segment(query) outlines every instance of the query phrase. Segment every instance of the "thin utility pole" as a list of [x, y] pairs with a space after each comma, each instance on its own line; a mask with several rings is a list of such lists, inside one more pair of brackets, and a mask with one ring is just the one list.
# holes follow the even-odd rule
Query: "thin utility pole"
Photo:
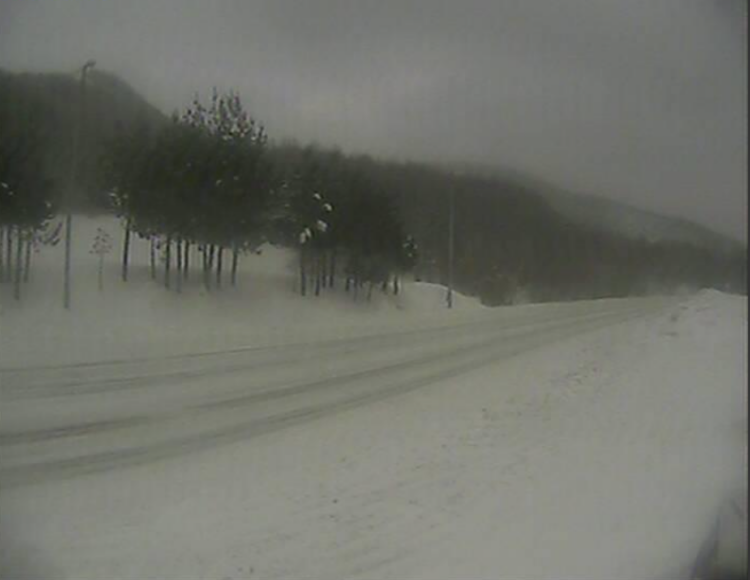
[[64, 274], [64, 290], [63, 303], [65, 309], [70, 309], [71, 301], [71, 254], [72, 232], [72, 191], [76, 185], [80, 134], [84, 120], [85, 96], [85, 85], [86, 75], [89, 69], [95, 66], [95, 61], [89, 60], [83, 66], [81, 72], [78, 119], [74, 126], [71, 153], [70, 173], [67, 194], [67, 212], [65, 220], [65, 245]]
[[446, 300], [448, 309], [452, 309], [453, 305], [453, 284], [454, 262], [454, 250], [455, 206], [455, 187], [451, 191], [449, 201], [449, 250], [448, 265], [448, 286]]

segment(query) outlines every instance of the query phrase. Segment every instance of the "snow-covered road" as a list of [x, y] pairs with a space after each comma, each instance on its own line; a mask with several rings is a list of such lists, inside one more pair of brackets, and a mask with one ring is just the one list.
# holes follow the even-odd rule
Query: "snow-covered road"
[[136, 579], [405, 578], [686, 578], [727, 496], [747, 498], [746, 299], [704, 292], [692, 298], [610, 300], [493, 310], [429, 323], [321, 336], [321, 340], [126, 360], [2, 369], [0, 438], [0, 578]]
[[165, 458], [249, 437], [451, 378], [504, 357], [576, 334], [654, 312], [665, 306], [665, 299], [603, 301], [558, 307], [554, 310], [533, 311], [511, 321], [488, 314], [485, 319], [430, 328], [342, 338], [284, 346], [233, 349], [225, 351], [139, 360], [0, 370], [2, 421], [0, 428], [0, 480], [5, 487], [120, 467]]

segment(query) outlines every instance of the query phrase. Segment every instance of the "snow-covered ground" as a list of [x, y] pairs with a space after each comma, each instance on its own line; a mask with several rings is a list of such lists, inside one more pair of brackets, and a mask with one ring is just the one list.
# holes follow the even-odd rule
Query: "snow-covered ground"
[[[194, 248], [192, 254], [193, 274], [180, 295], [161, 287], [161, 265], [157, 283], [150, 280], [148, 242], [133, 236], [129, 283], [120, 282], [121, 227], [116, 219], [109, 217], [90, 218], [79, 216], [74, 219], [72, 311], [62, 310], [63, 270], [63, 242], [54, 247], [44, 247], [34, 258], [31, 283], [23, 288], [24, 297], [20, 303], [13, 302], [10, 284], [0, 287], [0, 367], [63, 363], [152, 356], [264, 344], [285, 344], [324, 337], [338, 337], [401, 327], [405, 329], [449, 322], [450, 318], [445, 310], [445, 288], [430, 284], [412, 282], [399, 297], [387, 296], [375, 289], [371, 302], [361, 295], [356, 302], [344, 293], [339, 280], [337, 292], [325, 292], [319, 297], [301, 297], [295, 292], [297, 264], [293, 251], [268, 246], [261, 249], [261, 254], [245, 256], [240, 263], [238, 288], [231, 288], [225, 273], [223, 290], [207, 295], [197, 271], [199, 256]], [[97, 258], [89, 252], [99, 226], [113, 237], [113, 251], [106, 258], [103, 293], [97, 289]], [[465, 317], [471, 310], [478, 317], [484, 309], [474, 300], [456, 294], [456, 316]]]
[[718, 513], [733, 512], [719, 523], [719, 559], [736, 567], [746, 560], [747, 460], [747, 299], [707, 291], [691, 297], [614, 300], [487, 309], [462, 296], [451, 313], [444, 309], [444, 288], [409, 283], [397, 299], [376, 293], [373, 302], [351, 302], [342, 294], [303, 299], [294, 295], [289, 253], [271, 248], [244, 261], [241, 287], [206, 296], [196, 283], [178, 297], [147, 281], [144, 243], [137, 241], [129, 286], [117, 282], [116, 253], [108, 265], [104, 294], [96, 291], [95, 259], [81, 250], [103, 220], [79, 220], [74, 310], [64, 313], [59, 302], [60, 247], [39, 254], [35, 282], [20, 305], [12, 302], [4, 288], [0, 336], [0, 571], [1, 578], [688, 578], [700, 550], [715, 528]]

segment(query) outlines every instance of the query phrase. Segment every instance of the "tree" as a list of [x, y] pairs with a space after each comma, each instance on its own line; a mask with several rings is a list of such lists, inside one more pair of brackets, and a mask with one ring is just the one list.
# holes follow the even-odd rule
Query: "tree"
[[246, 113], [239, 97], [232, 93], [222, 95], [215, 91], [208, 106], [203, 105], [198, 98], [182, 114], [174, 113], [170, 123], [153, 135], [141, 128], [130, 134], [120, 133], [102, 163], [104, 181], [111, 189], [114, 208], [126, 223], [123, 262], [123, 279], [127, 279], [127, 256], [131, 229], [152, 242], [152, 256], [158, 243], [164, 251], [164, 286], [171, 287], [174, 273], [175, 287], [179, 292], [183, 279], [188, 276], [190, 249], [197, 244], [203, 259], [204, 284], [210, 289], [213, 269], [217, 288], [221, 286], [225, 250], [232, 251], [232, 284], [236, 283], [237, 264], [241, 252], [254, 247], [262, 240], [264, 220], [270, 201], [269, 172], [263, 156], [267, 140], [264, 129]]
[[37, 116], [21, 102], [14, 100], [14, 95], [0, 94], [0, 194], [0, 235], [3, 239], [5, 253], [2, 265], [2, 282], [14, 282], [14, 297], [20, 300], [22, 279], [29, 279], [30, 259], [35, 233], [44, 228], [50, 219], [54, 216], [57, 204], [53, 187], [42, 168], [42, 145], [44, 138], [44, 119]]
[[103, 291], [103, 281], [104, 259], [107, 254], [112, 250], [112, 241], [110, 236], [106, 231], [99, 227], [93, 242], [90, 252], [98, 257], [97, 279], [99, 292]]
[[203, 244], [205, 263], [216, 269], [216, 286], [221, 286], [224, 250], [232, 252], [231, 281], [235, 285], [239, 257], [242, 252], [257, 247], [263, 240], [264, 228], [271, 201], [271, 177], [269, 165], [264, 158], [267, 141], [265, 130], [246, 112], [238, 95], [231, 93], [222, 95], [214, 91], [209, 107], [205, 107], [197, 98], [181, 117], [181, 123], [194, 133], [195, 146], [187, 157], [187, 170], [184, 175], [184, 195], [181, 205], [186, 209], [187, 227], [183, 224], [184, 235], [193, 236]]
[[[127, 283], [132, 231], [138, 229], [135, 223], [137, 204], [140, 196], [149, 194], [146, 169], [149, 157], [154, 151], [151, 142], [153, 138], [149, 126], [144, 120], [139, 120], [129, 132], [120, 125], [115, 128], [115, 136], [105, 146], [105, 150], [100, 159], [99, 173], [100, 189], [107, 191], [110, 206], [123, 223], [124, 233], [121, 272], [122, 280]], [[148, 229], [141, 226], [140, 231]]]
[[290, 162], [280, 170], [277, 166], [277, 179], [280, 183], [276, 197], [271, 225], [275, 231], [271, 238], [296, 248], [299, 255], [299, 287], [301, 296], [307, 295], [309, 276], [313, 276], [314, 294], [319, 295], [322, 289], [326, 287], [332, 275], [325, 267], [326, 253], [333, 248], [331, 225], [334, 214], [334, 206], [329, 200], [325, 191], [327, 184], [323, 167], [312, 148], [307, 148], [301, 157]]

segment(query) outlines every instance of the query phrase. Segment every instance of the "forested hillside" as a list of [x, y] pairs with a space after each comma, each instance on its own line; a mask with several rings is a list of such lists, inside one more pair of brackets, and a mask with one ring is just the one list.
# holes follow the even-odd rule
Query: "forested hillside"
[[[398, 276], [410, 271], [421, 280], [448, 283], [451, 203], [454, 217], [454, 284], [460, 291], [480, 297], [487, 304], [636, 295], [704, 287], [746, 293], [746, 248], [702, 228], [663, 216], [638, 219], [645, 214], [606, 200], [550, 196], [549, 191], [514, 177], [451, 172], [443, 168], [383, 161], [274, 140], [241, 109], [227, 114], [202, 108], [199, 102], [170, 119], [149, 104], [125, 83], [109, 73], [91, 72], [84, 93], [75, 77], [50, 74], [15, 74], [0, 72], [0, 170], [2, 183], [18, 185], [0, 191], [0, 219], [7, 251], [15, 234], [23, 244], [60, 206], [115, 211], [123, 218], [127, 237], [133, 232], [146, 237], [182, 272], [181, 253], [198, 243], [204, 256], [204, 273], [217, 268], [220, 281], [223, 251], [228, 251], [230, 265], [264, 239], [299, 248], [302, 292], [318, 293], [342, 275], [347, 285], [368, 282], [398, 287]], [[44, 209], [23, 209], [18, 196], [32, 197], [43, 191]], [[76, 142], [79, 153], [78, 170], [71, 176], [71, 154]], [[629, 216], [628, 228], [612, 216]], [[123, 257], [123, 278], [127, 276], [127, 256]], [[80, 122], [77, 142], [73, 129]], [[15, 175], [23, 165], [23, 179]]]
[[[96, 178], [98, 161], [103, 145], [113, 137], [118, 127], [128, 127], [138, 123], [154, 126], [165, 124], [166, 117], [139, 95], [127, 84], [114, 75], [94, 69], [88, 74], [85, 93], [81, 91], [80, 84], [74, 76], [62, 74], [9, 73], [0, 69], [0, 117], [5, 135], [21, 132], [32, 132], [39, 148], [38, 155], [42, 170], [51, 181], [58, 195], [71, 183], [71, 159], [74, 145], [79, 151], [78, 175], [74, 177], [76, 186], [70, 190], [70, 203], [81, 209], [91, 207], [97, 198]], [[81, 95], [86, 98], [80, 134], [74, 139], [74, 127], [82, 118]]]

